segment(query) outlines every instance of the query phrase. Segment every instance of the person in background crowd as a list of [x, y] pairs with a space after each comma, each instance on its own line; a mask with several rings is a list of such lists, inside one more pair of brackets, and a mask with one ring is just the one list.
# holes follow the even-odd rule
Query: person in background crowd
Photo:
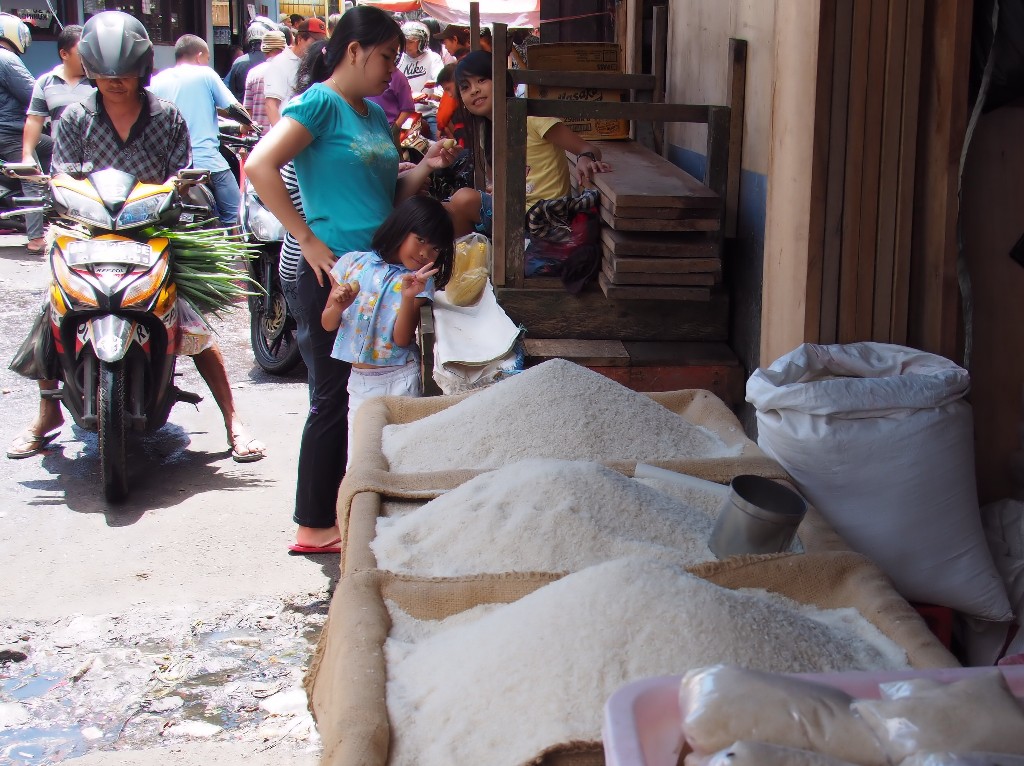
[[416, 110], [422, 117], [421, 132], [426, 138], [433, 139], [437, 137], [436, 118], [437, 107], [440, 96], [436, 88], [436, 79], [443, 66], [441, 58], [427, 47], [430, 35], [426, 26], [418, 22], [407, 22], [401, 26], [406, 39], [405, 48], [398, 62], [398, 67], [407, 78], [412, 89]]
[[265, 85], [264, 76], [266, 68], [274, 58], [285, 50], [290, 41], [291, 31], [285, 26], [282, 31], [273, 31], [266, 34], [262, 41], [262, 50], [268, 60], [250, 70], [246, 80], [245, 91], [242, 105], [265, 133], [271, 126], [265, 105]]
[[441, 24], [435, 19], [424, 15], [419, 21], [429, 30], [428, 46], [432, 51], [440, 56], [444, 64], [450, 63], [451, 57], [447, 50], [445, 49], [441, 40], [437, 36], [441, 30]]
[[396, 68], [392, 75], [388, 88], [381, 95], [367, 97], [367, 101], [371, 101], [382, 107], [388, 120], [391, 125], [397, 142], [400, 131], [407, 118], [415, 114], [415, 106], [410, 85], [404, 74]]
[[238, 58], [246, 52], [243, 49], [240, 45], [235, 44], [230, 46], [229, 51], [229, 62], [232, 63]]
[[466, 146], [465, 125], [463, 117], [459, 113], [459, 101], [455, 81], [456, 64], [447, 64], [438, 75], [438, 84], [444, 91], [438, 108], [437, 121], [439, 135], [455, 139], [461, 149]]
[[248, 52], [235, 59], [223, 81], [238, 101], [244, 97], [245, 83], [249, 70], [258, 64], [265, 61], [265, 57], [261, 50], [261, 39], [267, 32], [277, 28], [272, 21], [263, 17], [258, 17], [248, 26], [246, 34], [246, 46]]
[[290, 25], [292, 29], [297, 31], [301, 23], [307, 19], [300, 14], [294, 13], [289, 15]]
[[[117, 168], [144, 183], [161, 184], [191, 162], [187, 125], [173, 104], [161, 100], [146, 89], [153, 69], [153, 47], [143, 23], [121, 11], [104, 11], [90, 18], [84, 26], [79, 48], [87, 75], [96, 82], [97, 90], [83, 101], [68, 106], [61, 118], [54, 145], [52, 168], [55, 173], [77, 173], [86, 169]], [[211, 334], [192, 358], [221, 410], [233, 459], [237, 462], [250, 462], [264, 458], [265, 446], [249, 435], [235, 412], [233, 397], [222, 356]], [[58, 435], [64, 422], [59, 401], [41, 398], [37, 416], [7, 449], [8, 459], [27, 458], [40, 452]], [[55, 390], [58, 380], [38, 380], [40, 390]]]
[[301, 20], [297, 27], [293, 44], [281, 53], [264, 72], [264, 84], [265, 102], [268, 119], [272, 126], [279, 122], [281, 109], [296, 91], [296, 82], [300, 61], [313, 43], [325, 39], [327, 30], [324, 22], [320, 19], [313, 18], [306, 20]]
[[157, 96], [175, 104], [186, 122], [191, 142], [193, 167], [210, 170], [212, 188], [216, 202], [219, 219], [224, 226], [233, 226], [237, 224], [240, 195], [238, 183], [226, 160], [219, 152], [219, 129], [217, 113], [239, 102], [209, 66], [210, 52], [207, 43], [196, 35], [186, 34], [179, 38], [175, 46], [175, 66], [164, 70], [153, 77], [149, 89]]
[[[439, 143], [432, 146], [422, 162], [399, 179], [399, 157], [384, 110], [365, 99], [379, 94], [387, 87], [404, 40], [401, 29], [385, 11], [362, 4], [345, 13], [322, 54], [313, 49], [304, 61], [298, 97], [285, 107], [282, 118], [256, 146], [246, 164], [247, 173], [262, 201], [299, 243], [301, 254], [294, 283], [282, 280], [282, 287], [297, 322], [297, 339], [309, 372], [310, 407], [300, 444], [294, 522], [298, 525], [291, 551], [298, 553], [339, 552], [340, 544], [336, 505], [339, 487], [347, 459], [347, 418], [349, 365], [331, 357], [335, 334], [322, 329], [321, 319], [331, 288], [328, 275], [337, 258], [348, 252], [369, 250], [374, 233], [397, 202], [416, 194], [432, 171], [450, 164], [455, 156]], [[282, 174], [293, 159], [300, 189], [316, 192], [301, 194], [306, 221], [292, 203]]]
[[[86, 77], [78, 49], [82, 28], [78, 25], [68, 25], [58, 34], [57, 41], [58, 52], [61, 62], [52, 70], [39, 77], [35, 83], [27, 113], [23, 134], [22, 163], [32, 163], [36, 161], [36, 152], [41, 140], [52, 141], [52, 137], [45, 137], [43, 133], [44, 123], [49, 119], [51, 126], [51, 131], [55, 131], [64, 110], [71, 104], [80, 102], [92, 94], [94, 88]], [[40, 185], [32, 185], [31, 193], [38, 196], [44, 192]], [[41, 167], [44, 172], [49, 172], [48, 164]], [[37, 252], [31, 242], [29, 252]], [[46, 154], [51, 150], [47, 148], [41, 153]]]
[[341, 13], [335, 13], [330, 15], [329, 16], [327, 22], [328, 31], [327, 32], [328, 38], [332, 35], [335, 29], [340, 21], [343, 14]]
[[484, 27], [480, 29], [479, 39], [480, 49], [486, 52], [492, 52], [492, 35], [490, 27]]
[[[26, 24], [12, 14], [0, 13], [0, 160], [16, 163], [22, 162], [24, 157], [23, 145], [27, 111], [36, 82], [19, 57], [24, 54], [32, 42], [30, 30]], [[28, 251], [32, 253], [42, 253], [45, 247], [43, 232], [44, 221], [41, 214], [25, 215]], [[52, 143], [49, 137], [42, 136], [35, 147], [41, 168], [49, 168]], [[34, 191], [35, 185], [23, 184], [23, 193], [27, 196]]]
[[433, 36], [440, 39], [445, 50], [454, 60], [462, 57], [458, 54], [465, 55], [470, 49], [470, 31], [468, 27], [449, 24], [440, 32]]
[[[529, 116], [526, 127], [526, 210], [541, 201], [562, 198], [570, 193], [571, 184], [566, 152], [577, 155], [575, 172], [581, 187], [589, 185], [595, 173], [610, 172], [612, 167], [602, 161], [599, 147], [581, 138], [558, 118]], [[456, 238], [475, 231], [490, 237], [492, 232], [493, 212], [490, 185], [494, 154], [492, 142], [492, 55], [483, 51], [474, 51], [457, 64], [455, 78], [461, 102], [472, 120], [467, 130], [472, 142], [482, 139], [488, 189], [484, 190], [459, 189], [445, 205], [453, 218]], [[511, 76], [506, 86], [511, 90]]]

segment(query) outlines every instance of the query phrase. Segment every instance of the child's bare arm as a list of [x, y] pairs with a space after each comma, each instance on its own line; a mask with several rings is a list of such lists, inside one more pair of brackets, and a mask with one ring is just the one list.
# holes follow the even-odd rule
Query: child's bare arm
[[359, 282], [353, 281], [339, 284], [333, 273], [329, 273], [332, 289], [325, 307], [322, 313], [321, 322], [324, 329], [330, 332], [337, 330], [340, 325], [342, 313], [354, 302], [360, 288]]

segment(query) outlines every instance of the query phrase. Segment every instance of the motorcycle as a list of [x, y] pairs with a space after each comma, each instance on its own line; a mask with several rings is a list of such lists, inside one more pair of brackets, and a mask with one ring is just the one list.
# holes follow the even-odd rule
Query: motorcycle
[[[22, 190], [20, 182], [7, 176], [0, 176], [0, 213], [11, 212], [22, 209], [26, 201], [22, 196]], [[24, 222], [12, 218], [7, 220], [1, 228], [23, 232], [25, 228]]]
[[56, 232], [47, 254], [53, 277], [45, 312], [59, 364], [60, 388], [41, 395], [58, 400], [71, 414], [78, 426], [98, 434], [101, 480], [107, 501], [121, 502], [128, 494], [127, 440], [132, 432], [153, 432], [164, 425], [175, 402], [198, 403], [202, 398], [174, 386], [176, 351], [180, 337], [176, 287], [172, 280], [168, 238], [145, 238], [139, 231], [150, 226], [168, 227], [216, 216], [206, 184], [208, 171], [186, 169], [164, 184], [142, 184], [129, 174], [110, 168], [84, 174], [45, 176], [34, 165], [6, 164], [1, 168], [7, 177], [48, 183], [49, 194], [36, 207], [19, 212], [44, 212]]
[[256, 362], [266, 372], [276, 375], [284, 375], [295, 369], [301, 360], [296, 334], [296, 323], [289, 311], [281, 286], [278, 270], [279, 259], [285, 231], [274, 215], [264, 206], [243, 172], [245, 158], [258, 140], [258, 128], [245, 116], [251, 129], [257, 130], [255, 135], [236, 135], [229, 128], [220, 130], [222, 148], [227, 147], [235, 158], [234, 170], [242, 191], [239, 209], [239, 225], [246, 240], [258, 246], [258, 256], [246, 262], [250, 276], [264, 291], [249, 298], [251, 344]]

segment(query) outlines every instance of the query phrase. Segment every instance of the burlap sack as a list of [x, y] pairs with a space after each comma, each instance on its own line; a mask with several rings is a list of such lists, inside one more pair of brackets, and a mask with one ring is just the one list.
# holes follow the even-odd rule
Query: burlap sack
[[[338, 524], [343, 541], [342, 574], [356, 570], [346, 563], [349, 547], [349, 526], [353, 500], [359, 493], [375, 493], [387, 497], [418, 499], [431, 499], [466, 482], [485, 471], [473, 469], [412, 473], [392, 473], [382, 450], [383, 428], [388, 425], [414, 422], [451, 407], [476, 392], [452, 396], [419, 398], [399, 397], [381, 397], [370, 400], [360, 407], [355, 420], [351, 462], [340, 488], [337, 509]], [[740, 423], [725, 403], [710, 392], [701, 389], [645, 394], [692, 423], [711, 430], [728, 446], [741, 446], [741, 453], [736, 457], [662, 461], [648, 461], [653, 465], [726, 484], [737, 474], [754, 474], [774, 479], [787, 479], [788, 475], [776, 462], [763, 454], [752, 440], [747, 438]], [[637, 461], [602, 461], [607, 466], [632, 477]]]
[[[386, 766], [389, 736], [386, 701], [386, 671], [383, 647], [391, 626], [385, 600], [391, 600], [418, 619], [440, 619], [484, 603], [510, 603], [553, 581], [562, 575], [533, 573], [442, 579], [426, 579], [400, 576], [377, 570], [357, 571], [339, 582], [320, 641], [304, 681], [323, 744], [323, 766]], [[855, 608], [881, 631], [905, 649], [912, 665], [917, 668], [957, 666], [956, 660], [938, 642], [921, 619], [895, 591], [877, 567], [859, 554], [843, 553], [741, 557], [694, 567], [690, 572], [728, 588], [762, 588], [820, 608]], [[600, 742], [555, 744], [530, 763], [540, 766], [587, 766], [604, 763]]]

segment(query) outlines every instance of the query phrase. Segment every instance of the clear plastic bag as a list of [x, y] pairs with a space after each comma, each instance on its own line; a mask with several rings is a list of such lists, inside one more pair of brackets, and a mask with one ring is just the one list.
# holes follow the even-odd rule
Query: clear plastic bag
[[880, 685], [882, 700], [859, 700], [853, 704], [853, 709], [882, 742], [890, 758], [897, 763], [919, 752], [987, 751], [1024, 755], [1024, 710], [1011, 692], [1002, 674], [996, 669], [990, 673], [947, 684], [917, 680], [911, 683], [903, 681]]
[[854, 766], [850, 762], [809, 751], [765, 743], [740, 741], [727, 748], [708, 756], [687, 755], [684, 766]]
[[472, 233], [456, 240], [454, 262], [451, 276], [444, 290], [448, 302], [455, 306], [465, 307], [473, 305], [479, 301], [489, 276], [489, 265], [491, 261], [491, 242], [480, 233]]
[[811, 751], [866, 766], [887, 766], [888, 760], [878, 740], [866, 724], [851, 712], [852, 697], [839, 689], [786, 676], [749, 670], [729, 665], [719, 665], [691, 671], [684, 676], [679, 694], [683, 729], [687, 741], [694, 752], [708, 754], [730, 747], [735, 741], [754, 741]]

